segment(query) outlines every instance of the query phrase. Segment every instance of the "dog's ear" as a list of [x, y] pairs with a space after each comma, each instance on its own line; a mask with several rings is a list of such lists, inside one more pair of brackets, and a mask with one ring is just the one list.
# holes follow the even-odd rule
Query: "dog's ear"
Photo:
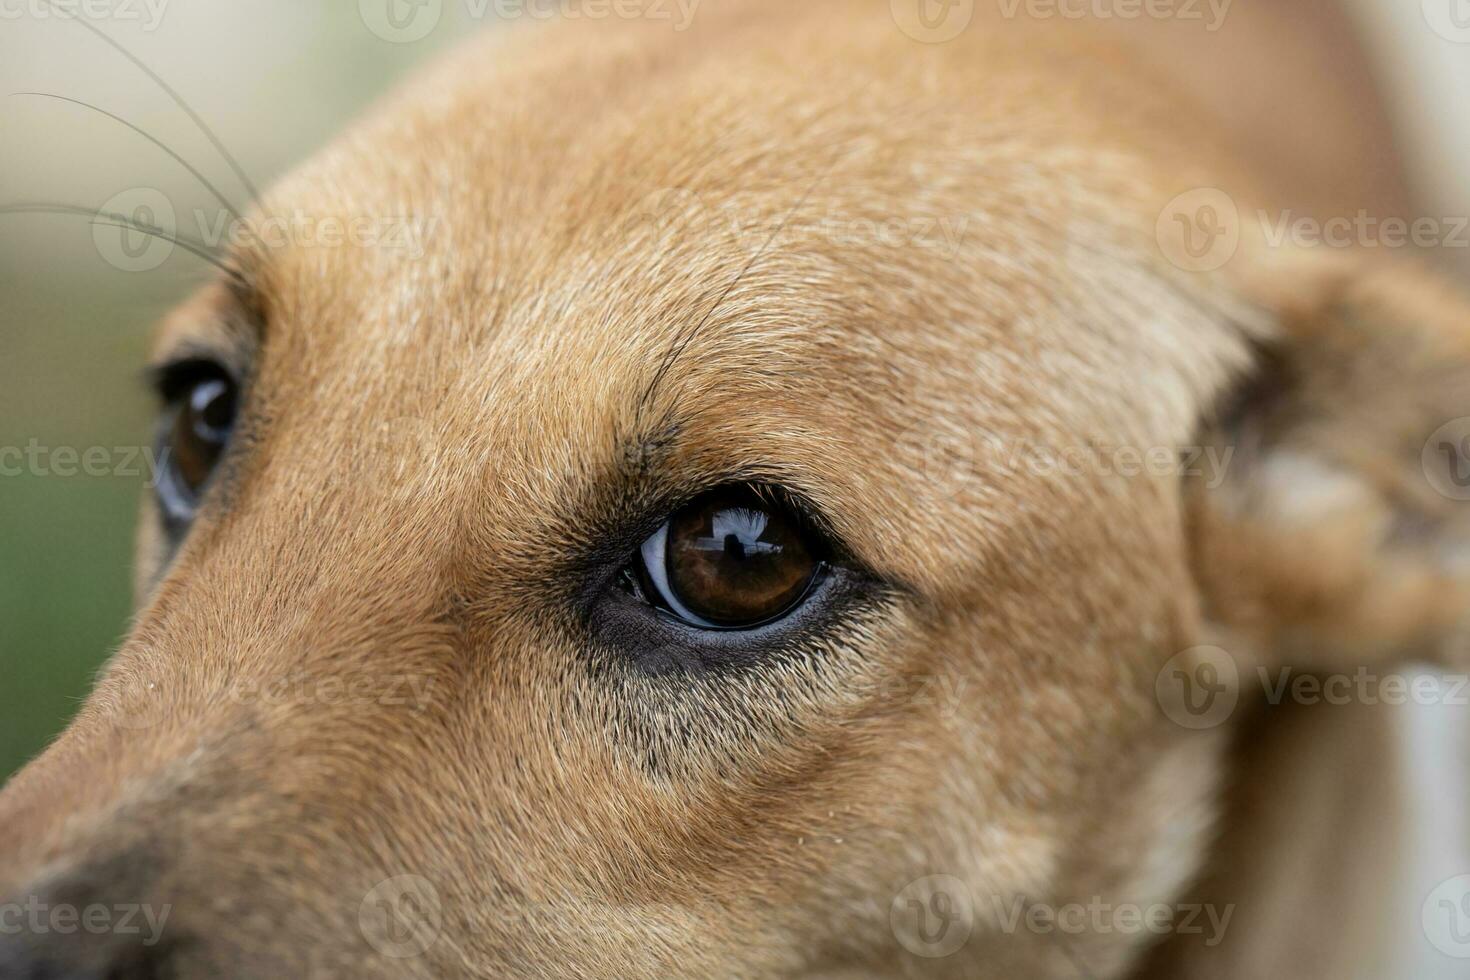
[[1211, 478], [1186, 477], [1186, 498], [1195, 571], [1209, 620], [1250, 655], [1280, 666], [1338, 671], [1404, 657], [1470, 664], [1470, 400], [1470, 303], [1433, 274], [1397, 261], [1341, 253], [1277, 256], [1246, 287], [1276, 327], [1255, 342], [1252, 369], [1201, 425], [1206, 456], [1219, 464]]

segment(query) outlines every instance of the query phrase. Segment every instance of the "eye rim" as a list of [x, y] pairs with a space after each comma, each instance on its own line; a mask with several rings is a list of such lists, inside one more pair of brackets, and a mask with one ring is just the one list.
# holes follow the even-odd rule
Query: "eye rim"
[[[553, 580], [566, 584], [546, 612], [555, 619], [558, 610], [570, 611], [568, 642], [582, 649], [589, 671], [608, 673], [609, 682], [637, 684], [679, 676], [692, 684], [740, 676], [786, 664], [820, 660], [851, 644], [898, 606], [919, 600], [922, 594], [914, 584], [874, 565], [848, 545], [841, 525], [826, 514], [816, 487], [791, 481], [791, 471], [780, 461], [749, 459], [656, 485], [634, 485], [626, 495], [602, 501], [595, 511], [570, 517], [563, 530], [583, 543], [554, 564]], [[825, 545], [826, 572], [783, 618], [746, 630], [703, 630], [659, 609], [644, 592], [633, 560], [642, 542], [679, 508], [708, 492], [730, 486], [750, 487], [784, 502]]]
[[[244, 389], [233, 372], [219, 361], [207, 357], [193, 356], [165, 364], [151, 371], [151, 381], [163, 404], [156, 435], [156, 453], [158, 472], [154, 493], [168, 525], [176, 529], [186, 526], [193, 520], [218, 473], [221, 462], [231, 443], [237, 426]], [[230, 399], [230, 417], [223, 426], [212, 426], [213, 434], [201, 433], [198, 425], [194, 426], [195, 434], [212, 441], [216, 445], [205, 476], [195, 487], [180, 471], [173, 441], [185, 412], [191, 410], [203, 413], [205, 406], [194, 403], [200, 391], [211, 386], [222, 386]]]
[[[754, 632], [781, 622], [800, 610], [821, 588], [834, 571], [832, 544], [800, 502], [779, 487], [737, 483], [718, 486], [699, 493], [671, 511], [641, 543], [630, 560], [625, 578], [634, 594], [662, 617], [680, 625], [704, 633], [735, 634]], [[811, 571], [793, 597], [771, 614], [746, 620], [724, 622], [710, 619], [693, 611], [668, 577], [668, 536], [677, 516], [721, 497], [763, 504], [766, 510], [782, 517], [791, 524], [812, 561]]]

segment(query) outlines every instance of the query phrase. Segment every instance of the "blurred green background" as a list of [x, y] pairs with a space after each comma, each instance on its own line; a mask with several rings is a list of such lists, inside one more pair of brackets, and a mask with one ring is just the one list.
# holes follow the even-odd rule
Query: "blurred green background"
[[[43, 748], [76, 710], [99, 666], [125, 632], [130, 611], [130, 555], [143, 473], [60, 476], [65, 464], [51, 455], [57, 447], [105, 447], [113, 461], [125, 458], [114, 449], [151, 444], [153, 404], [141, 374], [153, 323], [209, 275], [210, 267], [180, 249], [151, 272], [124, 272], [105, 260], [85, 217], [0, 214], [0, 451], [34, 445], [49, 450], [42, 465], [0, 456], [0, 781]], [[369, 28], [372, 2], [151, 0], [151, 4], [113, 4], [110, 16], [88, 20], [163, 78], [206, 120], [256, 184], [264, 186], [331, 136], [412, 66], [480, 25], [470, 22], [468, 8], [444, 5], [431, 30], [416, 39], [422, 25], [389, 41]], [[45, 200], [96, 209], [117, 193], [137, 187], [161, 190], [188, 227], [191, 209], [216, 207], [210, 194], [168, 155], [113, 120], [80, 106], [9, 93], [48, 92], [83, 100], [140, 126], [176, 151], [237, 203], [247, 196], [226, 163], [154, 81], [90, 32], [37, 4], [8, 6], [0, 39], [0, 207]]]

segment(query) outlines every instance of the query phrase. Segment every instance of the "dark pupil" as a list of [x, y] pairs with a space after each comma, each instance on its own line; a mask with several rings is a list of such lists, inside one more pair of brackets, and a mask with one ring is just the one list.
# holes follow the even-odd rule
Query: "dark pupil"
[[189, 393], [187, 403], [181, 407], [175, 423], [171, 442], [176, 470], [190, 490], [197, 491], [204, 484], [214, 467], [228, 439], [235, 413], [234, 392], [228, 381], [213, 379], [198, 384]]
[[802, 597], [818, 567], [795, 522], [753, 495], [720, 495], [687, 507], [671, 520], [667, 547], [668, 579], [672, 589], [691, 612], [720, 625], [745, 624], [775, 617]]

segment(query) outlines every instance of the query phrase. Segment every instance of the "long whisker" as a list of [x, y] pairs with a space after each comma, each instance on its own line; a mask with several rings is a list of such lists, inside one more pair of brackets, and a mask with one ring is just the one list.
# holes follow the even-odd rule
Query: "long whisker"
[[763, 258], [813, 193], [836, 166], [838, 159], [834, 159], [827, 164], [785, 214], [756, 251], [730, 281], [702, 317], [678, 336], [663, 358], [640, 398], [640, 409], [646, 409], [651, 405], [654, 395], [670, 370], [707, 325], [725, 301]]
[[58, 94], [42, 92], [24, 91], [12, 93], [10, 97], [34, 97], [51, 99], [78, 105], [105, 116], [121, 124], [149, 141], [162, 150], [194, 176], [205, 188], [209, 190], [236, 222], [243, 222], [243, 218], [226, 197], [199, 171], [184, 158], [154, 136], [125, 119], [105, 109], [79, 99]]
[[195, 125], [221, 155], [247, 190], [252, 203], [259, 205], [261, 196], [240, 165], [206, 123], [171, 86], [156, 73], [119, 43], [95, 26], [74, 14], [67, 13], [52, 0], [40, 0], [60, 17], [72, 21], [93, 34], [126, 58], [151, 79], [184, 111]]
[[14, 205], [0, 205], [0, 216], [12, 214], [58, 214], [85, 217], [98, 226], [133, 230], [170, 243], [195, 255], [219, 269], [239, 285], [248, 287], [248, 283], [241, 272], [216, 256], [204, 243], [184, 236], [172, 234], [152, 225], [115, 213], [56, 202], [31, 202]]

